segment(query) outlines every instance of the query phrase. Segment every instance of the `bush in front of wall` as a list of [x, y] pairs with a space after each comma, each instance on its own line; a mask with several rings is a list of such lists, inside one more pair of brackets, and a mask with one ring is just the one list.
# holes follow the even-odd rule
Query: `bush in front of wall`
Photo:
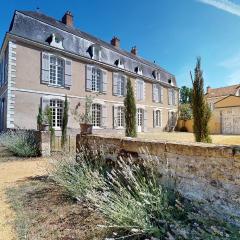
[[67, 132], [68, 116], [68, 112], [69, 108], [68, 103], [67, 95], [65, 96], [64, 107], [63, 113], [62, 128], [61, 144], [61, 145], [63, 149], [66, 145], [67, 139]]
[[39, 155], [39, 149], [38, 144], [34, 135], [31, 131], [23, 130], [19, 130], [13, 131], [15, 130], [10, 130], [0, 135], [0, 143], [4, 146], [16, 156], [21, 157], [35, 157]]

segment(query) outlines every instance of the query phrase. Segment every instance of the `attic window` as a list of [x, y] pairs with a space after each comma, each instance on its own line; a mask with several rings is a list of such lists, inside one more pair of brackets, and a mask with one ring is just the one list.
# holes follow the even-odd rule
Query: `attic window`
[[115, 65], [120, 68], [124, 69], [124, 65], [123, 60], [119, 59], [115, 61]]
[[100, 45], [94, 44], [90, 46], [88, 50], [88, 52], [90, 56], [92, 59], [100, 61], [101, 59], [101, 52], [102, 50]]
[[172, 78], [169, 78], [168, 81], [168, 83], [172, 85], [173, 87], [173, 83]]
[[240, 96], [240, 88], [239, 88], [236, 93], [236, 96]]
[[160, 81], [161, 80], [161, 76], [160, 72], [159, 72], [156, 70], [154, 70], [152, 74], [154, 78], [155, 79]]
[[143, 73], [142, 69], [141, 68], [137, 66], [135, 69], [135, 72], [140, 75], [144, 74]]
[[63, 46], [63, 40], [64, 38], [58, 34], [52, 33], [51, 36], [50, 35], [46, 41], [50, 44], [49, 45], [57, 48], [64, 49]]

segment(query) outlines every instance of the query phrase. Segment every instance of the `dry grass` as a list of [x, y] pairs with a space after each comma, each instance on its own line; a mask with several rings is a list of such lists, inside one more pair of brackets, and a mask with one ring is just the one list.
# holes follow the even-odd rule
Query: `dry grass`
[[36, 177], [25, 180], [19, 184], [19, 185], [9, 189], [7, 193], [10, 204], [16, 213], [15, 225], [19, 239], [49, 239], [53, 240], [58, 239], [62, 239], [66, 240], [70, 239], [99, 240], [104, 238], [106, 234], [105, 230], [96, 226], [99, 224], [103, 224], [104, 222], [102, 218], [85, 204], [80, 204], [66, 196], [62, 189], [45, 177]]
[[[156, 133], [139, 133], [138, 136], [139, 138], [153, 140], [171, 141], [186, 142], [195, 142], [194, 137], [195, 136], [191, 133], [179, 132], [160, 132]], [[211, 135], [211, 137], [213, 141], [213, 143], [217, 144], [236, 145], [240, 145], [240, 136], [238, 135]]]

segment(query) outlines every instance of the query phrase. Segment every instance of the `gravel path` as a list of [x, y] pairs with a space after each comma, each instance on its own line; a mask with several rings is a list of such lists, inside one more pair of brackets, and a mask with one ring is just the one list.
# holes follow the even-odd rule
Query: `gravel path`
[[14, 212], [11, 210], [6, 198], [5, 189], [8, 187], [13, 185], [17, 183], [17, 181], [22, 180], [28, 177], [34, 176], [41, 175], [45, 174], [47, 160], [43, 158], [37, 158], [25, 160], [18, 159], [11, 161], [0, 161], [0, 240], [13, 240], [17, 239], [16, 234], [11, 223], [14, 221]]

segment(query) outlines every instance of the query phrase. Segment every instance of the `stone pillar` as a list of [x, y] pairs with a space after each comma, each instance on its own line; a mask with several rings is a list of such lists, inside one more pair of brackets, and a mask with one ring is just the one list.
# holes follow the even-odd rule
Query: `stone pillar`
[[39, 134], [39, 147], [40, 153], [42, 157], [49, 157], [51, 154], [51, 139], [50, 132], [48, 131], [40, 131]]

